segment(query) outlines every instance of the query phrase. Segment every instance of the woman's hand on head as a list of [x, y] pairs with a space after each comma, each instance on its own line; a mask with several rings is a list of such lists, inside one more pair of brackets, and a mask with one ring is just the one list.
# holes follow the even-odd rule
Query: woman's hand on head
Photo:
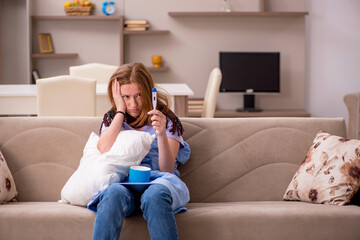
[[151, 118], [153, 128], [156, 130], [156, 134], [159, 136], [162, 136], [166, 135], [166, 116], [160, 111], [155, 109], [148, 112], [149, 115], [152, 115]]
[[125, 114], [126, 110], [126, 105], [124, 99], [122, 98], [121, 91], [120, 83], [116, 80], [114, 80], [112, 84], [112, 93], [115, 104], [117, 109], [115, 110], [119, 111], [123, 111]]

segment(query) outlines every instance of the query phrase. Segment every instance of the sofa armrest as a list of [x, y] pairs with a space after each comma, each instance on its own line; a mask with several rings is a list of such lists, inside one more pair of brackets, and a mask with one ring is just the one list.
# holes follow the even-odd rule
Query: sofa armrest
[[348, 110], [348, 116], [347, 133], [347, 137], [350, 138], [359, 139], [359, 131], [360, 121], [359, 117], [360, 111], [360, 93], [352, 93], [344, 96], [344, 102]]

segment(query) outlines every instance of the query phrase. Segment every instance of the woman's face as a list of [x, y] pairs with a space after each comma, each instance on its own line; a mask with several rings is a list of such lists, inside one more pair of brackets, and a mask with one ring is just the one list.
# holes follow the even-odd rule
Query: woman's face
[[125, 102], [126, 106], [126, 109], [127, 113], [133, 117], [137, 117], [140, 115], [142, 107], [141, 92], [141, 90], [137, 83], [131, 83], [130, 84], [126, 84], [121, 86], [120, 88], [122, 97]]

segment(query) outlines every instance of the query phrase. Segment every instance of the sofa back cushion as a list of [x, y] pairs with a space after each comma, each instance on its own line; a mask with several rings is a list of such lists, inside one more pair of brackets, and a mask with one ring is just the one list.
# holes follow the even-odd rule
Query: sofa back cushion
[[18, 192], [17, 201], [56, 201], [61, 199], [60, 194], [61, 190], [69, 178], [77, 168], [79, 164], [85, 144], [91, 132], [98, 132], [102, 120], [101, 118], [83, 117], [21, 117], [17, 118], [0, 118], [0, 148], [7, 161], [9, 168], [12, 173]]
[[191, 147], [191, 155], [189, 160], [184, 166], [180, 166], [181, 177], [190, 189], [191, 202], [248, 201], [256, 200], [263, 201], [282, 200], [283, 194], [297, 169], [304, 159], [315, 136], [320, 129], [339, 136], [346, 136], [345, 124], [342, 118], [331, 119], [311, 118], [264, 118], [220, 119], [182, 119], [185, 131], [184, 138]]
[[[185, 131], [183, 137], [190, 144], [191, 154], [189, 161], [184, 165], [179, 167], [181, 177], [190, 189], [191, 202], [245, 201], [252, 200], [281, 200], [284, 193], [292, 177], [305, 157], [308, 150], [317, 132], [321, 130], [340, 136], [346, 136], [344, 119], [296, 118], [239, 118], [227, 119], [181, 118]], [[56, 201], [60, 199], [60, 192], [65, 183], [78, 167], [87, 140], [91, 132], [98, 132], [102, 119], [98, 117], [18, 117], [16, 118], [0, 118], [0, 150], [6, 158], [10, 170], [13, 175], [18, 192], [17, 200], [22, 201]]]

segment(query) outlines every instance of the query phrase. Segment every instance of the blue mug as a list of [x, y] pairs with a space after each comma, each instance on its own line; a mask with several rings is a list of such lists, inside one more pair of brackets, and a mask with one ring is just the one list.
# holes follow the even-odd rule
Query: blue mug
[[139, 183], [150, 182], [150, 173], [151, 169], [147, 167], [141, 166], [131, 166], [129, 172], [129, 182], [135, 183]]

